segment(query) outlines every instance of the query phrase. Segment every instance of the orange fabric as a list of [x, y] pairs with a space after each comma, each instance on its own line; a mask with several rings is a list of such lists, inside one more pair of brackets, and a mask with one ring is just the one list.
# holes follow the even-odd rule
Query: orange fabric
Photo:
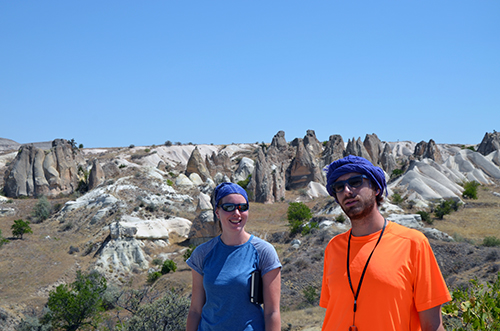
[[[385, 232], [370, 261], [358, 297], [355, 324], [359, 330], [381, 331], [396, 330], [421, 330], [418, 312], [435, 307], [452, 300], [428, 241], [421, 232], [407, 228], [395, 223], [388, 222]], [[331, 239], [325, 251], [323, 279], [320, 302], [320, 306], [327, 309], [322, 330], [337, 330], [346, 331], [353, 323], [353, 310], [354, 296], [351, 291], [348, 280], [346, 266], [348, 240], [350, 230]], [[353, 288], [357, 290], [362, 271], [368, 258], [380, 235], [380, 231], [368, 236], [351, 238], [350, 269]]]

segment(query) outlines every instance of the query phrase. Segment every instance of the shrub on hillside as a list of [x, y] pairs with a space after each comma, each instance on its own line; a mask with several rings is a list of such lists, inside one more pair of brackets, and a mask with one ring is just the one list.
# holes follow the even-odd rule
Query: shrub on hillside
[[500, 246], [500, 239], [494, 236], [488, 236], [483, 239], [483, 246], [489, 247], [493, 247]]
[[252, 174], [248, 175], [246, 179], [242, 181], [239, 181], [236, 183], [244, 189], [246, 189], [251, 179], [252, 175], [250, 175]]
[[433, 221], [429, 213], [425, 211], [417, 211], [417, 215], [418, 213], [421, 217], [422, 221], [427, 223], [428, 224], [432, 224], [433, 222]]
[[477, 199], [477, 189], [480, 185], [478, 182], [474, 181], [471, 181], [463, 183], [464, 190], [462, 194], [462, 195], [464, 198], [473, 199]]
[[191, 244], [188, 249], [184, 252], [183, 257], [184, 261], [187, 261], [196, 247], [196, 246]]
[[158, 280], [162, 275], [162, 273], [158, 271], [151, 271], [153, 272], [149, 272], [147, 278], [147, 282], [150, 284], [152, 284]]
[[402, 169], [394, 169], [391, 174], [390, 178], [393, 179], [391, 178], [396, 178], [402, 175], [403, 173], [404, 175], [404, 170]]
[[8, 240], [2, 236], [2, 232], [0, 228], [0, 248], [5, 244], [9, 242], [9, 240]]
[[310, 220], [312, 217], [312, 212], [308, 206], [301, 202], [290, 202], [287, 212], [287, 218], [289, 222], [290, 229], [292, 234], [297, 234], [295, 233], [301, 232], [303, 223]]
[[395, 192], [391, 197], [392, 202], [397, 205], [401, 204], [404, 200], [404, 199], [399, 193]]
[[178, 331], [186, 329], [186, 322], [190, 304], [190, 300], [186, 296], [181, 296], [179, 291], [170, 290], [162, 297], [156, 301], [138, 306], [132, 317], [126, 322], [119, 326], [119, 330], [126, 331]]
[[444, 215], [451, 214], [452, 211], [457, 211], [459, 206], [458, 202], [452, 199], [447, 199], [442, 201], [441, 201], [439, 205], [435, 208], [434, 213], [437, 218], [442, 220], [444, 216]]
[[164, 261], [161, 270], [161, 274], [163, 275], [169, 273], [170, 271], [175, 272], [177, 269], [177, 264], [172, 260], [168, 259]]
[[480, 283], [475, 279], [471, 280], [469, 286], [462, 289], [457, 289], [452, 292], [452, 301], [444, 305], [442, 310], [444, 314], [443, 324], [447, 330], [459, 331], [478, 330], [487, 331], [500, 330], [500, 272], [496, 280], [493, 284], [487, 283], [486, 286]]
[[32, 212], [32, 219], [33, 223], [39, 223], [49, 218], [52, 208], [51, 204], [45, 196], [41, 196], [35, 206]]

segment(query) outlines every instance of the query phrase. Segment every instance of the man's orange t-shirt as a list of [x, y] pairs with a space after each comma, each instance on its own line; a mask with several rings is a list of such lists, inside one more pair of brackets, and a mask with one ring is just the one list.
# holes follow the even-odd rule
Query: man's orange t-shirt
[[[407, 228], [396, 223], [388, 222], [382, 238], [375, 250], [367, 268], [361, 287], [357, 302], [357, 310], [355, 316], [355, 324], [360, 331], [421, 330], [418, 312], [435, 307], [451, 300], [449, 292], [427, 238], [419, 231]], [[322, 330], [337, 330], [346, 331], [353, 323], [353, 312], [354, 296], [349, 285], [346, 266], [348, 241], [350, 230], [331, 239], [325, 251], [323, 278], [320, 302], [320, 306], [327, 309]], [[367, 236], [351, 238], [350, 263], [350, 271], [353, 289], [357, 290], [363, 268], [380, 235], [380, 231]]]

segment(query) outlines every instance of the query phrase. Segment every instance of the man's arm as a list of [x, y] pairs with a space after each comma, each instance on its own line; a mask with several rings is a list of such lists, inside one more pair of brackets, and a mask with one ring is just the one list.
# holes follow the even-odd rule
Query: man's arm
[[445, 330], [442, 324], [442, 320], [441, 305], [419, 312], [419, 316], [421, 324], [422, 331], [445, 331]]

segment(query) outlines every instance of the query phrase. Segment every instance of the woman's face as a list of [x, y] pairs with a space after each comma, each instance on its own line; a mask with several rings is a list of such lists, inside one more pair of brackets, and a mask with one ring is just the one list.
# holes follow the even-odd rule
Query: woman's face
[[238, 233], [244, 230], [244, 227], [246, 224], [248, 216], [248, 210], [243, 212], [236, 208], [232, 211], [226, 211], [220, 206], [227, 203], [238, 204], [245, 204], [247, 203], [245, 199], [242, 195], [238, 194], [229, 194], [221, 199], [220, 203], [216, 210], [216, 214], [220, 220], [223, 233]]

